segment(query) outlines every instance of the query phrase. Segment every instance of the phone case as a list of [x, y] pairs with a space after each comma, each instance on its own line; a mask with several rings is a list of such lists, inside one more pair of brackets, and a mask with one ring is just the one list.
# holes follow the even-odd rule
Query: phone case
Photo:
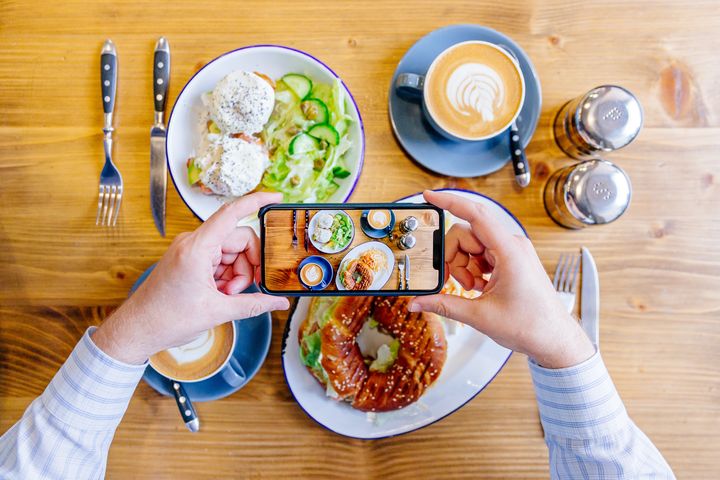
[[[259, 287], [262, 292], [273, 295], [293, 297], [310, 296], [414, 296], [435, 294], [440, 292], [443, 286], [444, 276], [444, 240], [445, 232], [444, 211], [436, 206], [426, 203], [353, 203], [349, 204], [339, 203], [305, 204], [307, 203], [293, 204], [274, 204], [265, 206], [260, 209], [258, 214], [260, 226], [261, 260], [261, 279]], [[305, 289], [301, 290], [270, 290], [265, 284], [266, 273], [265, 258], [266, 233], [265, 224], [265, 216], [269, 210], [368, 210], [371, 209], [398, 210], [409, 210], [430, 209], [436, 211], [439, 217], [439, 228], [433, 232], [433, 268], [438, 271], [438, 285], [433, 290], [319, 290], [313, 291]], [[392, 274], [397, 275], [397, 267], [394, 265]], [[333, 280], [338, 273], [333, 269]]]

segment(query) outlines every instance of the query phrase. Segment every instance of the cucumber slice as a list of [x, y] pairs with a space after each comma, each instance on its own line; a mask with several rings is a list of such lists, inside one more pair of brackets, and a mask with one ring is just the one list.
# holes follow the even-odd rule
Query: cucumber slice
[[291, 140], [289, 145], [288, 152], [291, 155], [302, 154], [310, 152], [318, 149], [318, 144], [317, 139], [305, 133], [300, 133]]
[[329, 116], [328, 109], [324, 102], [316, 98], [309, 98], [301, 103], [301, 108], [306, 118], [320, 124], [328, 122]]
[[307, 77], [303, 75], [291, 73], [286, 75], [282, 77], [282, 81], [302, 100], [303, 100], [308, 96], [312, 89], [312, 81]]
[[335, 128], [328, 124], [319, 124], [314, 126], [307, 131], [307, 134], [317, 139], [326, 141], [329, 144], [334, 146], [339, 144], [339, 134]]
[[188, 174], [188, 182], [192, 185], [196, 184], [200, 178], [200, 174], [202, 173], [201, 169], [196, 166], [194, 160], [190, 159], [187, 164]]

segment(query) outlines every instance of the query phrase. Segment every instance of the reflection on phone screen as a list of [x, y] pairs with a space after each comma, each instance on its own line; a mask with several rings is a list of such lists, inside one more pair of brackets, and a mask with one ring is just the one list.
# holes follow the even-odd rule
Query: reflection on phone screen
[[269, 290], [290, 292], [315, 291], [432, 290], [437, 288], [441, 281], [439, 272], [434, 266], [434, 234], [441, 226], [438, 211], [427, 208], [412, 209], [353, 209], [337, 210], [269, 209], [264, 218], [264, 284]]

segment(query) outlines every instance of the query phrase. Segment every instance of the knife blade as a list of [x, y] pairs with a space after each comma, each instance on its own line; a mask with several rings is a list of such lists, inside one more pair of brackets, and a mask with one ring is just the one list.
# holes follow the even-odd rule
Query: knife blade
[[599, 346], [599, 281], [597, 269], [595, 262], [590, 252], [586, 247], [581, 247], [582, 269], [581, 306], [581, 325], [595, 347]]
[[309, 220], [309, 210], [305, 210], [305, 214], [304, 235], [304, 247], [307, 253], [309, 250], [309, 238], [308, 234]]
[[405, 272], [405, 280], [404, 287], [405, 291], [410, 289], [409, 285], [410, 273], [410, 263], [409, 258], [407, 254], [406, 253], [404, 258]]
[[150, 191], [151, 209], [154, 222], [161, 236], [165, 237], [166, 213], [167, 176], [166, 147], [166, 129], [164, 123], [164, 113], [170, 75], [170, 51], [168, 42], [164, 37], [160, 37], [155, 45], [153, 71], [153, 92], [155, 119], [150, 135], [151, 156], [150, 161]]

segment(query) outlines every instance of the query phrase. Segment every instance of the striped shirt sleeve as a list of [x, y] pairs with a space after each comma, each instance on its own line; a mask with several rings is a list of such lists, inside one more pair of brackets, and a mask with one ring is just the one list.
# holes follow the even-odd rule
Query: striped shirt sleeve
[[594, 356], [579, 365], [562, 369], [545, 369], [531, 360], [529, 364], [536, 394], [541, 421], [545, 432], [545, 439], [549, 449], [551, 479], [675, 479], [673, 472], [663, 457], [646, 435], [631, 421], [598, 351], [597, 351]]
[[65, 363], [60, 369], [42, 394], [30, 404], [20, 421], [11, 427], [0, 439], [0, 478], [19, 479], [57, 479], [62, 478], [91, 479], [104, 478], [108, 450], [110, 443], [146, 366], [125, 364], [110, 357], [97, 347], [90, 337], [96, 327], [91, 327], [85, 333]]

